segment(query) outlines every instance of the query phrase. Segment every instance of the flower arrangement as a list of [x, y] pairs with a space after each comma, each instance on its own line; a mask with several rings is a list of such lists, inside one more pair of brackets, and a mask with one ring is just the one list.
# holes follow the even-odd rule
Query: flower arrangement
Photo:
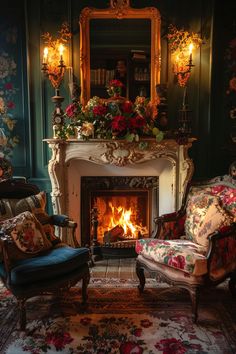
[[117, 80], [111, 80], [108, 85], [107, 87], [107, 91], [108, 95], [112, 97], [121, 96], [122, 89], [124, 86], [124, 85], [121, 81]]
[[[92, 138], [103, 139], [125, 139], [130, 142], [135, 141], [139, 141], [140, 137], [155, 137], [157, 141], [161, 141], [163, 138], [163, 132], [157, 128], [157, 115], [156, 106], [154, 106], [150, 100], [144, 97], [137, 97], [134, 103], [121, 97], [113, 97], [106, 100], [95, 96], [88, 101], [87, 105], [83, 108], [79, 101], [74, 101], [65, 109], [65, 116], [68, 121], [68, 125], [66, 127], [66, 135], [68, 133], [68, 129], [75, 128], [77, 129], [80, 137], [84, 139]], [[110, 89], [112, 86], [114, 89], [122, 87], [123, 84], [118, 80], [112, 80], [109, 85]]]

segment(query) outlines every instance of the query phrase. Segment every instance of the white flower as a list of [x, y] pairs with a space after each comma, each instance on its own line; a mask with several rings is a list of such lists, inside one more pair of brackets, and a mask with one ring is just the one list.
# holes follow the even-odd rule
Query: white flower
[[0, 99], [0, 114], [4, 114], [6, 112], [6, 108], [4, 100], [1, 96]]
[[81, 134], [88, 137], [89, 136], [93, 135], [94, 131], [94, 127], [92, 123], [86, 122], [84, 122], [81, 128]]
[[7, 59], [2, 56], [0, 56], [0, 78], [2, 79], [8, 76], [9, 74], [9, 61]]

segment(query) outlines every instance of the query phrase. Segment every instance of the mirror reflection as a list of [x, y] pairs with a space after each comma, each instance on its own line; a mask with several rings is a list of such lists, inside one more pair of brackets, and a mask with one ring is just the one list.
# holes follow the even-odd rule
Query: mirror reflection
[[108, 94], [106, 88], [109, 82], [114, 79], [120, 80], [123, 84], [122, 93], [121, 95], [131, 100], [135, 100], [135, 96], [141, 96], [150, 97], [150, 89], [151, 67], [150, 63], [151, 57], [151, 19], [90, 19], [90, 97], [97, 96], [107, 98]]
[[136, 9], [129, 6], [129, 0], [110, 0], [110, 8], [100, 9], [86, 7], [82, 11], [80, 17], [80, 62], [81, 84], [81, 102], [85, 106], [90, 98], [95, 95], [104, 98], [108, 97], [106, 86], [110, 80], [118, 79], [124, 83], [122, 95], [128, 99], [133, 100], [139, 95], [149, 97], [154, 102], [157, 100], [156, 87], [160, 82], [160, 14], [157, 8], [152, 7], [140, 8]]

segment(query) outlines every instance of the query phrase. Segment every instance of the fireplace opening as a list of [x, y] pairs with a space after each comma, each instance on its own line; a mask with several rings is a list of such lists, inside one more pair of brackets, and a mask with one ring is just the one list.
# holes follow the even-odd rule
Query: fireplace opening
[[[114, 249], [116, 249], [115, 256], [122, 257], [124, 253], [129, 256], [127, 249], [131, 248], [134, 255], [135, 239], [148, 237], [152, 234], [154, 226], [153, 221], [158, 214], [158, 205], [159, 183], [157, 176], [141, 176], [137, 177], [109, 176], [100, 177], [84, 176], [81, 179], [81, 237], [82, 245], [93, 245], [94, 239], [94, 224], [92, 216], [96, 209], [96, 241], [102, 250], [103, 256], [109, 257], [110, 253], [114, 255]], [[112, 252], [108, 251], [112, 248]]]
[[109, 244], [113, 242], [133, 240], [144, 237], [148, 237], [150, 230], [148, 200], [149, 200], [148, 191], [139, 190], [129, 191], [126, 190], [122, 191], [99, 191], [92, 192], [91, 201], [91, 205], [92, 209], [97, 208], [98, 212], [98, 216], [97, 239], [100, 244]]

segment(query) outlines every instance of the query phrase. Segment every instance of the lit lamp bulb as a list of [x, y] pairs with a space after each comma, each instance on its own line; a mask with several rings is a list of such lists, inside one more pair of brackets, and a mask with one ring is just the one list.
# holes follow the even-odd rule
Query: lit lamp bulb
[[45, 63], [46, 65], [48, 58], [48, 49], [46, 46], [44, 49], [43, 59], [43, 63]]

